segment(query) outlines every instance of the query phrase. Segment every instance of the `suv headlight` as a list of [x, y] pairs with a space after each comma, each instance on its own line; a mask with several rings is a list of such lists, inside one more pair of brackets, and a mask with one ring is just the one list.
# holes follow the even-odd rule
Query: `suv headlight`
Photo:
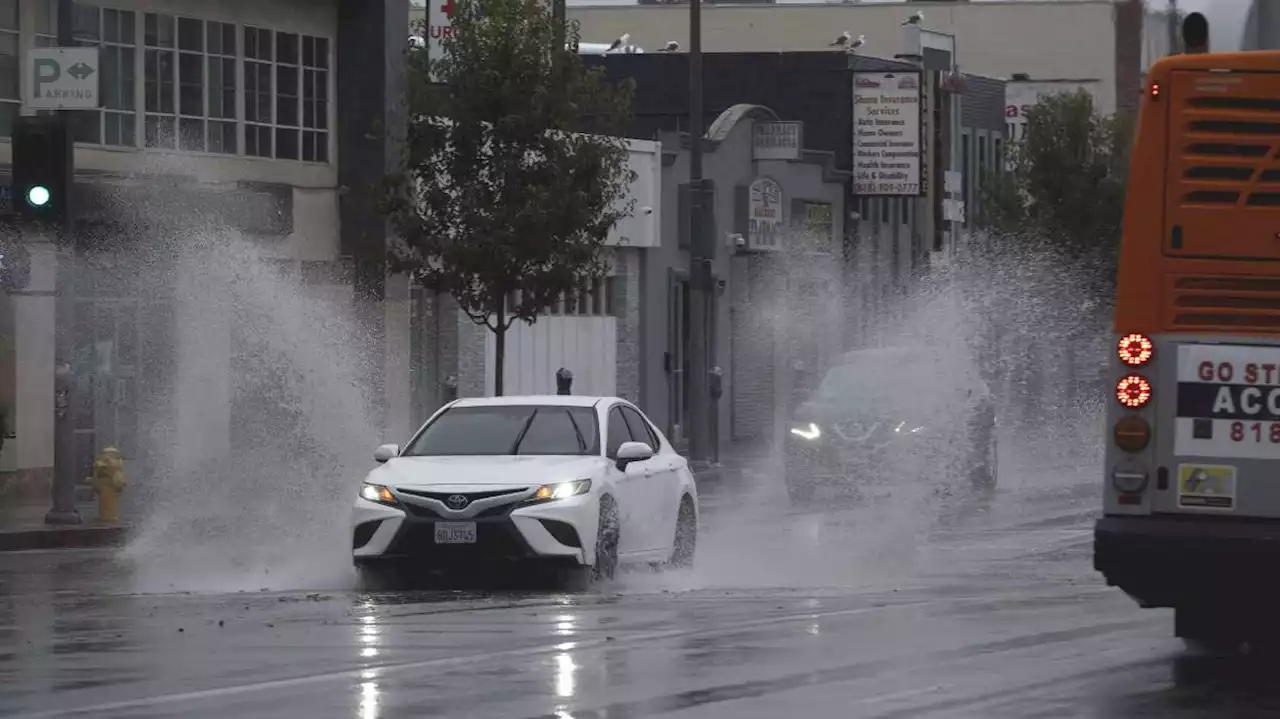
[[534, 495], [528, 498], [525, 503], [539, 503], [564, 499], [585, 494], [591, 489], [591, 479], [580, 480], [543, 485], [538, 488]]
[[806, 423], [794, 423], [790, 430], [791, 434], [800, 438], [811, 441], [820, 438], [822, 434], [821, 428], [815, 423], [810, 422]]

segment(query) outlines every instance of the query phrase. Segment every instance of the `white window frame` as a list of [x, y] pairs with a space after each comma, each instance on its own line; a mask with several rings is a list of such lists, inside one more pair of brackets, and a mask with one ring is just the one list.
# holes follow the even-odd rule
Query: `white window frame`
[[[173, 88], [173, 101], [172, 112], [153, 111], [143, 108], [144, 127], [140, 142], [144, 150], [227, 157], [234, 157], [240, 155], [239, 104], [240, 86], [239, 52], [241, 36], [238, 24], [164, 12], [145, 12], [142, 19], [143, 55], [143, 70], [141, 76], [145, 95], [146, 53], [171, 53], [174, 59], [168, 79]], [[231, 117], [211, 116], [211, 63], [215, 60], [220, 63], [229, 60], [233, 60], [232, 77], [236, 80], [234, 104]], [[198, 57], [200, 64], [200, 105], [198, 113], [182, 106], [182, 63], [184, 58]], [[147, 16], [156, 16], [158, 29], [161, 22], [173, 22], [173, 46], [146, 45], [145, 26]], [[219, 28], [232, 27], [236, 52], [228, 54], [222, 49], [216, 53], [212, 51], [209, 38], [211, 24]], [[233, 135], [234, 148], [232, 152], [211, 149], [211, 125], [236, 124]], [[146, 124], [153, 119], [171, 124], [172, 133], [160, 136], [168, 142], [151, 146], [146, 144]], [[184, 22], [199, 22], [200, 50], [181, 47], [181, 27]], [[200, 122], [199, 147], [183, 147], [183, 126], [193, 122]]]
[[[241, 25], [240, 50], [243, 58], [241, 80], [246, 107], [243, 119], [245, 139], [243, 152], [246, 157], [317, 164], [331, 164], [333, 160], [335, 105], [333, 101], [335, 76], [334, 70], [335, 44], [332, 38], [295, 31], [280, 30], [248, 23]], [[255, 72], [258, 65], [268, 65], [271, 83], [268, 121], [248, 119], [249, 87], [248, 79], [251, 72]], [[324, 73], [323, 86], [325, 90], [324, 128], [306, 127], [306, 80], [308, 71]], [[280, 80], [282, 68], [297, 71], [296, 94], [293, 101], [296, 110], [296, 125], [280, 125]], [[271, 33], [271, 50], [269, 59], [249, 56], [246, 38], [250, 31]], [[324, 40], [325, 67], [304, 64], [304, 45], [309, 41]], [[271, 143], [271, 153], [262, 153], [259, 148], [253, 155], [248, 153], [248, 134], [266, 129]], [[305, 159], [304, 145], [307, 135], [323, 135], [324, 160]], [[282, 62], [279, 53], [281, 35], [290, 35], [297, 39], [297, 62]], [[292, 133], [293, 156], [280, 158], [281, 135]]]
[[[161, 8], [119, 8], [77, 0], [77, 6], [94, 8], [98, 15], [99, 34], [103, 34], [105, 11], [133, 12], [133, 45], [103, 39], [76, 39], [76, 45], [131, 48], [134, 55], [134, 110], [103, 109], [95, 111], [98, 116], [97, 142], [76, 142], [80, 146], [114, 150], [203, 155], [214, 157], [296, 162], [329, 166], [336, 162], [336, 42], [332, 36], [238, 22], [226, 22], [165, 11]], [[297, 125], [282, 128], [296, 133], [297, 158], [279, 158], [277, 117], [279, 97], [277, 50], [280, 34], [293, 35], [298, 41], [297, 69]], [[170, 52], [174, 55], [172, 82], [174, 97], [174, 113], [151, 112], [146, 109], [146, 58], [148, 50]], [[204, 127], [203, 150], [180, 150], [180, 137], [174, 136], [171, 146], [147, 147], [147, 120], [152, 117], [171, 118], [175, 128], [181, 127], [181, 119], [199, 119]], [[210, 117], [210, 63], [211, 59], [234, 59], [235, 105], [233, 117]], [[249, 122], [246, 104], [249, 99], [247, 78], [251, 63], [265, 62], [271, 66], [270, 123]], [[202, 116], [188, 115], [181, 106], [180, 57], [184, 54], [199, 54], [202, 62]], [[30, 36], [30, 47], [57, 47], [56, 24], [57, 0], [33, 0], [46, 5], [53, 28], [23, 28], [23, 20], [36, 17], [33, 6], [20, 12], [18, 30], [0, 29], [0, 34], [12, 34], [18, 39], [19, 56], [26, 46], [24, 36]], [[323, 128], [306, 126], [306, 82], [308, 71], [323, 73], [324, 103]], [[146, 15], [154, 15], [172, 20], [174, 24], [174, 47], [149, 46], [146, 39]], [[105, 144], [107, 113], [133, 117], [133, 143], [128, 145]], [[248, 29], [269, 32], [273, 40], [270, 62], [246, 57], [245, 36]], [[236, 43], [235, 54], [209, 52], [208, 29], [211, 22], [234, 28]], [[210, 123], [234, 123], [235, 153], [210, 150]], [[202, 48], [200, 52], [180, 49], [178, 35], [179, 22], [183, 19], [200, 21], [202, 33]], [[270, 155], [247, 154], [247, 135], [255, 127], [268, 127], [271, 139]], [[303, 46], [308, 41], [324, 40], [324, 67], [304, 64]], [[323, 160], [307, 159], [305, 150], [308, 134], [322, 136]], [[20, 113], [21, 99], [0, 99], [0, 104], [12, 104]]]
[[[78, 46], [103, 48], [108, 47], [131, 49], [134, 56], [133, 110], [125, 110], [104, 108], [76, 112], [82, 120], [87, 112], [97, 115], [97, 142], [76, 142], [84, 146], [132, 150], [137, 148], [140, 128], [138, 121], [140, 51], [138, 43], [140, 14], [134, 9], [101, 6], [78, 2], [78, 6], [94, 8], [97, 14], [98, 37], [92, 39], [82, 38], [73, 38], [73, 43]], [[134, 44], [104, 40], [105, 11], [133, 14]], [[107, 114], [123, 117], [132, 116], [134, 125], [134, 141], [133, 145], [105, 144]], [[32, 27], [32, 47], [58, 47], [56, 31], [57, 19], [57, 0], [36, 0], [47, 4], [49, 20], [54, 24], [48, 33]], [[48, 114], [53, 111], [38, 111], [37, 114]]]

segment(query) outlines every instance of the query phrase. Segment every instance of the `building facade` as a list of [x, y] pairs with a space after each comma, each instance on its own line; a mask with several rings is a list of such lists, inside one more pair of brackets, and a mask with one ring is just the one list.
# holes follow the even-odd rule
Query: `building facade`
[[[222, 454], [261, 427], [263, 387], [237, 384], [245, 358], [256, 354], [241, 308], [216, 289], [196, 286], [219, 273], [194, 271], [184, 261], [204, 245], [212, 261], [240, 261], [268, 268], [374, 327], [367, 360], [373, 422], [383, 426], [408, 424], [407, 373], [387, 359], [406, 338], [408, 293], [387, 282], [385, 260], [386, 229], [370, 191], [399, 157], [395, 142], [408, 12], [407, 0], [107, 0], [74, 4], [74, 44], [100, 47], [101, 110], [74, 111], [76, 177], [73, 192], [79, 247], [74, 262], [45, 237], [23, 234], [33, 262], [30, 285], [0, 300], [0, 326], [8, 330], [0, 355], [0, 395], [10, 426], [0, 465], [10, 481], [43, 483], [53, 463], [55, 293], [73, 296], [73, 414], [79, 476], [85, 476], [93, 454], [106, 444], [119, 446], [137, 474], [156, 468], [159, 431], [198, 445], [177, 452], [196, 461]], [[0, 4], [0, 33], [10, 40], [0, 49], [0, 166], [10, 163], [9, 129], [22, 108], [21, 58], [28, 48], [57, 45], [57, 0], [16, 0]], [[199, 337], [198, 350], [189, 345], [184, 338]], [[244, 280], [248, 269], [229, 273]]]
[[[814, 370], [822, 371], [832, 357], [843, 351], [846, 303], [844, 244], [849, 172], [836, 167], [834, 152], [809, 150], [800, 138], [794, 144], [762, 151], [757, 126], [773, 128], [791, 119], [761, 105], [739, 104], [727, 108], [711, 122], [704, 138], [704, 176], [713, 187], [713, 207], [709, 230], [715, 246], [709, 349], [712, 365], [720, 368], [722, 393], [716, 405], [719, 441], [773, 441], [797, 393], [807, 389]], [[644, 358], [641, 391], [644, 408], [674, 438], [686, 437], [689, 418], [689, 235], [687, 194], [690, 137], [685, 133], [663, 132], [665, 199], [679, 209], [667, 215], [662, 251], [647, 255], [642, 270], [641, 351]], [[797, 138], [806, 137], [803, 124]]]
[[[704, 56], [706, 127], [728, 108], [741, 104], [775, 108], [785, 118], [803, 122], [805, 149], [829, 153], [836, 172], [852, 173], [854, 149], [854, 72], [920, 72], [914, 63], [829, 52], [717, 52]], [[849, 255], [860, 272], [852, 311], [846, 313], [844, 337], [848, 343], [866, 342], [871, 319], [928, 266], [936, 245], [923, 216], [933, 206], [926, 197], [900, 196], [854, 197], [852, 184], [848, 188], [850, 207], [859, 214], [849, 224]], [[948, 89], [934, 87], [935, 96], [951, 95], [951, 147], [934, 147], [940, 157], [938, 166], [963, 174], [962, 184], [969, 197], [975, 197], [979, 174], [984, 167], [993, 167], [1002, 142], [1004, 82], [965, 74]], [[689, 121], [687, 83], [669, 80], [688, 77], [687, 53], [650, 53], [588, 58], [588, 62], [606, 67], [612, 79], [632, 78], [637, 86], [631, 137], [649, 137], [686, 129]], [[942, 107], [932, 107], [926, 125], [937, 131], [942, 123]], [[931, 130], [924, 144], [940, 145]], [[941, 175], [933, 182], [943, 185]]]
[[1280, 49], [1280, 8], [1274, 0], [1253, 0], [1250, 4], [1245, 20], [1240, 45], [1240, 50], [1259, 50]]

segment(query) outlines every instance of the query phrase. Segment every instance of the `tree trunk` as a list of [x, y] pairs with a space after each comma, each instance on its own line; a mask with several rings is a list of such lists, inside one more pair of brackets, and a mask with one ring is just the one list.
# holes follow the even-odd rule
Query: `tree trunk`
[[495, 338], [494, 375], [494, 396], [503, 396], [504, 392], [505, 344], [506, 323], [505, 312], [505, 297], [498, 302], [495, 314], [496, 319], [494, 332]]

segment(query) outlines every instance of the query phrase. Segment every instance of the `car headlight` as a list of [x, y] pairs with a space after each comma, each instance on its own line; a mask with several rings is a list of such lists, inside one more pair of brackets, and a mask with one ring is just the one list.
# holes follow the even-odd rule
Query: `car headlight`
[[791, 427], [790, 432], [793, 435], [806, 440], [815, 440], [821, 437], [822, 433], [821, 430], [817, 424], [810, 422], [808, 423], [802, 423]]
[[398, 501], [387, 487], [369, 483], [363, 483], [360, 492], [360, 496], [369, 501], [392, 506], [398, 505]]
[[587, 493], [591, 486], [591, 479], [584, 479], [574, 481], [542, 485], [536, 491], [526, 502], [530, 503], [537, 503], [565, 499]]

